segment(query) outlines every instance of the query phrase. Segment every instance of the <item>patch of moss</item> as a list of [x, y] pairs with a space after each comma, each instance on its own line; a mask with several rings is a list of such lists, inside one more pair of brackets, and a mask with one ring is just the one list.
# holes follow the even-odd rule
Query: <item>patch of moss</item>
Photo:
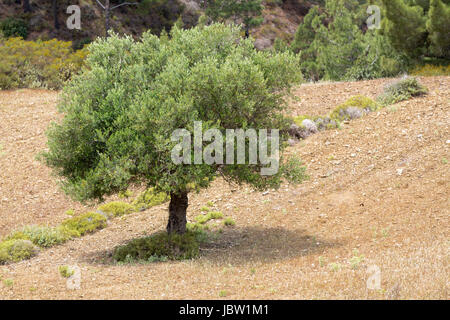
[[93, 212], [87, 212], [87, 213], [65, 220], [61, 225], [66, 231], [70, 233], [71, 236], [78, 237], [83, 235], [87, 233], [91, 233], [97, 230], [105, 228], [107, 224], [107, 218], [103, 215], [99, 213]]
[[107, 203], [98, 208], [100, 211], [105, 213], [110, 217], [115, 217], [124, 215], [132, 213], [135, 211], [135, 207], [127, 203], [118, 201]]
[[152, 259], [164, 257], [170, 260], [180, 260], [191, 259], [197, 257], [199, 253], [199, 243], [196, 234], [189, 231], [182, 235], [176, 234], [169, 234], [162, 232], [148, 237], [131, 240], [128, 244], [115, 248], [113, 255], [113, 259], [117, 262], [146, 261]]
[[132, 204], [134, 206], [137, 211], [142, 211], [154, 206], [162, 204], [170, 200], [170, 196], [163, 192], [159, 193], [155, 192], [153, 188], [149, 188], [138, 196]]
[[28, 259], [36, 255], [39, 250], [32, 242], [28, 240], [16, 239], [7, 240], [0, 242], [0, 264], [5, 264], [11, 262], [16, 262]]

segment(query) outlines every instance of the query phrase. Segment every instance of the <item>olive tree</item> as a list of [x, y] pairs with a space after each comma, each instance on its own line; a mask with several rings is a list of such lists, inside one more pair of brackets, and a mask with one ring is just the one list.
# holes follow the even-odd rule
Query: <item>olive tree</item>
[[[241, 39], [239, 27], [214, 24], [209, 26], [184, 30], [174, 27], [169, 36], [161, 39], [147, 31], [139, 42], [128, 36], [120, 37], [112, 33], [109, 38], [102, 38], [90, 45], [85, 70], [68, 84], [63, 91], [59, 107], [64, 116], [60, 123], [53, 123], [48, 131], [48, 150], [42, 153], [42, 159], [60, 178], [63, 190], [73, 198], [80, 201], [95, 200], [125, 190], [131, 185], [145, 185], [170, 195], [168, 233], [182, 233], [186, 232], [186, 210], [188, 206], [188, 193], [208, 187], [216, 177], [221, 176], [230, 182], [247, 183], [259, 190], [278, 187], [284, 176], [297, 183], [304, 178], [304, 168], [296, 161], [280, 161], [281, 167], [276, 174], [265, 176], [260, 173], [264, 163], [226, 164], [177, 164], [172, 159], [173, 149], [179, 142], [173, 140], [173, 132], [181, 128], [194, 133], [194, 123], [202, 121], [203, 130], [216, 129], [222, 132], [231, 129], [285, 129], [288, 123], [282, 113], [285, 104], [284, 95], [291, 85], [302, 80], [297, 57], [290, 53], [257, 52], [251, 39]], [[286, 141], [287, 135], [281, 134], [281, 141]], [[194, 150], [188, 157], [194, 157]]]

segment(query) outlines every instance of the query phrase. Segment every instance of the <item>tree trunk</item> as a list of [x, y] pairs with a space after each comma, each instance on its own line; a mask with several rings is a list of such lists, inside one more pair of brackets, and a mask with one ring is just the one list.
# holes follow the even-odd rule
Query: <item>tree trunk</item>
[[176, 194], [170, 193], [171, 198], [169, 206], [169, 218], [167, 227], [167, 231], [170, 235], [171, 233], [184, 234], [186, 231], [186, 222], [187, 224], [186, 214], [188, 206], [188, 197], [187, 193]]
[[57, 1], [59, 0], [52, 0], [53, 17], [54, 19], [54, 28], [59, 30], [60, 26], [58, 18], [58, 5]]
[[105, 36], [108, 37], [108, 33], [110, 26], [110, 1], [108, 0], [106, 0], [105, 7]]
[[23, 0], [23, 9], [25, 13], [31, 12], [31, 10], [30, 1], [28, 0]]

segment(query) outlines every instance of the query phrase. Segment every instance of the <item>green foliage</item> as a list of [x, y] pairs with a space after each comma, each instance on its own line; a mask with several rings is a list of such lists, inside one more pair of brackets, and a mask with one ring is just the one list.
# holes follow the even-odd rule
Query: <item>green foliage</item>
[[0, 242], [0, 264], [4, 264], [12, 262], [17, 262], [23, 260], [28, 259], [34, 256], [38, 253], [38, 249], [32, 242], [28, 240], [16, 239], [10, 239], [12, 240], [7, 240]]
[[302, 161], [298, 159], [293, 157], [294, 158], [289, 158], [282, 169], [282, 174], [285, 179], [290, 182], [295, 183], [300, 183], [309, 178], [306, 174], [306, 167], [304, 166], [303, 165]]
[[443, 58], [450, 59], [450, 5], [446, 5], [440, 0], [430, 0], [430, 9], [428, 15], [428, 19], [426, 24], [429, 35], [430, 47], [430, 51], [434, 56]]
[[205, 206], [203, 206], [200, 210], [203, 212], [209, 212], [211, 209], [209, 207]]
[[125, 191], [120, 191], [118, 195], [119, 197], [119, 198], [123, 199], [124, 198], [128, 198], [132, 196], [134, 194], [131, 191], [127, 190]]
[[58, 89], [75, 74], [79, 72], [82, 66], [87, 53], [87, 49], [85, 49], [74, 52], [71, 47], [71, 42], [65, 42], [54, 39], [47, 41], [25, 41], [19, 38], [10, 38], [4, 40], [0, 39], [0, 55], [2, 59], [0, 66], [0, 89], [27, 88], [35, 88], [39, 87], [53, 89]]
[[70, 210], [66, 210], [65, 213], [67, 215], [71, 216], [75, 215], [75, 210], [73, 209], [68, 209]]
[[394, 48], [398, 50], [403, 51], [414, 57], [418, 56], [424, 52], [424, 43], [426, 39], [426, 29], [425, 24], [427, 20], [422, 7], [418, 6], [409, 6], [402, 0], [382, 0], [385, 9], [384, 13], [386, 17], [383, 21], [383, 31], [390, 40]]
[[60, 124], [53, 124], [48, 133], [49, 151], [43, 154], [43, 160], [61, 177], [64, 190], [76, 200], [100, 199], [105, 195], [116, 193], [127, 188], [132, 183], [141, 183], [155, 187], [155, 192], [178, 193], [187, 192], [192, 184], [199, 188], [205, 188], [214, 180], [220, 168], [222, 174], [235, 181], [248, 183], [257, 188], [278, 187], [281, 181], [281, 174], [270, 176], [260, 176], [261, 165], [177, 165], [172, 162], [171, 153], [176, 143], [170, 140], [175, 129], [184, 128], [192, 132], [194, 121], [203, 121], [203, 130], [214, 128], [223, 131], [227, 128], [283, 128], [288, 124], [281, 113], [285, 105], [284, 94], [292, 84], [301, 81], [298, 58], [289, 53], [260, 52], [255, 50], [251, 39], [241, 39], [239, 27], [214, 24], [206, 27], [184, 30], [173, 28], [170, 40], [161, 42], [159, 38], [149, 33], [144, 34], [139, 42], [128, 36], [122, 37], [112, 34], [107, 38], [100, 38], [89, 46], [90, 53], [87, 59], [87, 68], [64, 88], [60, 110], [66, 115]]
[[204, 215], [198, 215], [194, 220], [200, 224], [205, 224], [209, 221], [215, 219], [221, 219], [223, 218], [223, 214], [220, 212], [215, 212], [211, 211]]
[[111, 217], [115, 217], [129, 214], [134, 212], [135, 211], [135, 207], [127, 203], [118, 201], [107, 203], [98, 208], [100, 211], [105, 213], [109, 216]]
[[103, 215], [99, 213], [93, 212], [90, 212], [83, 214], [63, 221], [61, 225], [64, 228], [74, 237], [78, 237], [88, 233], [91, 233], [97, 230], [105, 228], [107, 224], [107, 218]]
[[359, 95], [350, 98], [345, 102], [337, 107], [331, 112], [330, 117], [332, 119], [340, 121], [350, 120], [351, 119], [350, 115], [346, 111], [349, 107], [361, 109], [366, 112], [370, 112], [375, 111], [381, 107], [378, 103], [373, 100], [369, 98], [364, 96]]
[[170, 30], [176, 21], [180, 19], [183, 13], [184, 6], [182, 2], [177, 0], [140, 0], [138, 5], [136, 9], [137, 13], [142, 16], [145, 20], [145, 26], [155, 34], [159, 34], [166, 30]]
[[385, 87], [384, 92], [377, 98], [377, 102], [384, 106], [394, 104], [408, 99], [426, 94], [429, 90], [420, 84], [417, 79], [412, 77], [408, 77], [408, 78], [397, 81]]
[[222, 22], [230, 18], [242, 21], [246, 31], [247, 36], [250, 28], [260, 25], [264, 19], [261, 16], [263, 11], [262, 0], [206, 0], [206, 7], [205, 14], [214, 21], [218, 22]]
[[8, 287], [10, 287], [14, 285], [14, 280], [9, 278], [8, 279], [4, 279], [3, 282], [4, 285]]
[[232, 218], [228, 217], [223, 220], [223, 224], [226, 226], [235, 226], [236, 223]]
[[114, 260], [118, 262], [142, 261], [147, 261], [156, 257], [165, 257], [171, 260], [179, 260], [192, 259], [198, 256], [199, 252], [199, 245], [195, 233], [189, 231], [183, 235], [175, 234], [159, 233], [149, 237], [131, 240], [127, 245], [117, 247], [114, 251], [113, 256]]
[[450, 26], [450, 0], [382, 0], [384, 7], [384, 13], [386, 17], [383, 23], [383, 33], [387, 36], [394, 48], [413, 59], [418, 60], [423, 58], [423, 55], [448, 59], [450, 58], [450, 36], [449, 32]]
[[71, 267], [67, 266], [59, 266], [58, 269], [59, 272], [62, 277], [67, 278], [71, 277], [74, 273], [74, 271], [69, 268]]
[[26, 22], [24, 20], [15, 18], [14, 17], [10, 17], [0, 21], [0, 30], [3, 34], [3, 36], [7, 38], [14, 37], [20, 37], [24, 39], [26, 39], [28, 35], [28, 26]]
[[301, 54], [301, 66], [303, 74], [309, 79], [316, 81], [323, 77], [324, 73], [323, 67], [319, 63], [317, 59], [320, 53], [319, 49], [320, 43], [318, 36], [320, 27], [323, 23], [323, 17], [320, 13], [318, 6], [314, 6], [309, 10], [308, 14], [304, 17], [303, 21], [299, 26], [294, 39], [291, 45], [291, 49], [295, 52]]
[[162, 204], [170, 200], [170, 196], [163, 192], [155, 192], [154, 188], [149, 188], [140, 194], [135, 200], [132, 204], [137, 211], [142, 211], [154, 206]]
[[365, 24], [366, 10], [368, 3], [364, 1], [327, 0], [323, 9], [316, 6], [310, 9], [296, 33], [291, 49], [301, 55], [301, 70], [311, 80], [316, 81], [320, 79], [335, 80], [358, 80], [394, 76], [407, 68], [407, 60], [392, 47], [385, 36], [377, 32], [370, 30], [365, 31]]
[[63, 243], [70, 239], [70, 234], [64, 228], [58, 227], [40, 226], [34, 225], [32, 226], [27, 226], [20, 230], [13, 233], [6, 238], [9, 240], [29, 240], [34, 244], [38, 246], [43, 248], [50, 247]]

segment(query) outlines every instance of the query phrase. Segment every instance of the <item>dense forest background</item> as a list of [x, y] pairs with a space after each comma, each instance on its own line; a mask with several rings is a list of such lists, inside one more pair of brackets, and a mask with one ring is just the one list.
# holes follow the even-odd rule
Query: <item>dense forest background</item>
[[[100, 36], [105, 36], [108, 30], [138, 38], [147, 30], [154, 34], [166, 36], [175, 24], [186, 29], [201, 24], [224, 22], [242, 24], [242, 37], [252, 36], [256, 48], [262, 50], [291, 51], [300, 55], [301, 67], [304, 78], [310, 81], [327, 80], [337, 81], [370, 79], [396, 76], [403, 73], [422, 75], [447, 74], [450, 56], [450, 0], [318, 0], [314, 1], [294, 0], [117, 0], [46, 0], [42, 1], [24, 0], [0, 0], [0, 53], [5, 57], [4, 64], [0, 66], [0, 88], [31, 87], [61, 88], [64, 82], [80, 69], [86, 55], [86, 46]], [[68, 29], [66, 22], [71, 15], [66, 8], [76, 4], [80, 9], [81, 29]], [[367, 24], [369, 20], [378, 25], [374, 28]], [[379, 25], [376, 20], [377, 10], [379, 14]]]

